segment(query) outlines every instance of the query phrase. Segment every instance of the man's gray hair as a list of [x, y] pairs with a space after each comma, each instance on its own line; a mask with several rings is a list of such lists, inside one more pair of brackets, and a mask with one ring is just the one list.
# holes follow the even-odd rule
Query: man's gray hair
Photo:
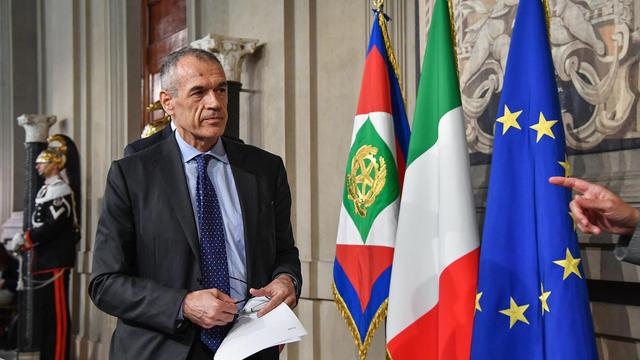
[[185, 47], [171, 53], [167, 55], [160, 69], [160, 74], [161, 88], [173, 95], [176, 95], [177, 87], [174, 74], [177, 63], [184, 57], [189, 56], [195, 57], [197, 60], [208, 61], [221, 65], [221, 64], [217, 57], [211, 52], [204, 50], [195, 48]]

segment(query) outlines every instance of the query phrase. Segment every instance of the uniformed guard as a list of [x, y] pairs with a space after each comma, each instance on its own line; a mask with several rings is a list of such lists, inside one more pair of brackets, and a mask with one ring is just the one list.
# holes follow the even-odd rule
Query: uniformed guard
[[70, 358], [70, 320], [68, 302], [68, 295], [69, 274], [75, 262], [75, 248], [79, 233], [78, 220], [76, 213], [75, 195], [71, 186], [60, 176], [67, 162], [67, 138], [57, 135], [48, 138], [49, 147], [41, 152], [36, 159], [36, 168], [39, 174], [45, 178], [44, 184], [37, 194], [35, 201], [35, 210], [32, 216], [31, 227], [28, 232], [27, 241], [30, 245], [32, 253], [31, 271], [34, 294], [34, 340], [40, 350], [40, 359], [62, 360]]

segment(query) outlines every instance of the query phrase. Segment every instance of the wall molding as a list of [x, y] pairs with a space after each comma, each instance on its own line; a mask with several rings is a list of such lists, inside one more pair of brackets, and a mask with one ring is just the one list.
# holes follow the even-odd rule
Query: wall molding
[[105, 118], [107, 126], [107, 157], [113, 159], [120, 156], [125, 144], [126, 135], [126, 123], [128, 116], [126, 109], [128, 90], [126, 84], [127, 79], [126, 68], [126, 44], [127, 38], [126, 15], [126, 3], [119, 1], [109, 1], [107, 6], [106, 39], [105, 43], [106, 63], [107, 96], [106, 103], [106, 116]]
[[0, 88], [0, 116], [4, 130], [0, 134], [0, 150], [2, 154], [0, 157], [0, 167], [1, 171], [0, 180], [0, 224], [9, 218], [13, 207], [13, 190], [14, 168], [13, 164], [14, 154], [14, 141], [13, 132], [15, 120], [13, 114], [13, 65], [12, 58], [13, 54], [12, 29], [12, 1], [0, 1], [0, 41], [3, 45], [0, 49]]
[[199, 17], [197, 12], [199, 8], [199, 0], [186, 0], [187, 32], [187, 40], [189, 44], [197, 39], [201, 33], [201, 26]]

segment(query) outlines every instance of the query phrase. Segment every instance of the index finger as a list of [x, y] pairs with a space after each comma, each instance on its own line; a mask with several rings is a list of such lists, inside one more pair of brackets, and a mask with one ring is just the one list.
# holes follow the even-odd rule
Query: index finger
[[232, 303], [232, 304], [236, 302], [237, 301], [225, 293], [221, 291], [218, 291], [214, 296], [219, 300], [226, 303]]
[[577, 178], [567, 177], [555, 176], [548, 179], [549, 183], [561, 186], [575, 190], [579, 192], [583, 193], [589, 190], [589, 188], [594, 185], [582, 179]]
[[237, 308], [236, 304], [232, 303], [229, 303], [224, 301], [220, 301], [220, 310], [222, 310], [222, 312], [229, 314], [236, 314], [237, 312]]
[[261, 317], [265, 315], [274, 309], [278, 306], [283, 302], [283, 296], [279, 295], [272, 298], [257, 314], [258, 317]]

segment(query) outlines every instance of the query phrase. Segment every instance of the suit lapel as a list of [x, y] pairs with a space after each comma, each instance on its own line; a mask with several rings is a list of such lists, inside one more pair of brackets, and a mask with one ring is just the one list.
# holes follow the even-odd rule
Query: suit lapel
[[196, 259], [198, 264], [200, 263], [200, 249], [196, 225], [183, 164], [179, 148], [174, 136], [170, 136], [159, 143], [158, 157], [156, 159], [156, 164], [159, 171], [158, 176], [163, 183], [165, 191], [164, 192], [168, 198], [178, 222], [183, 230]]
[[252, 265], [255, 255], [255, 248], [257, 236], [256, 231], [258, 227], [258, 195], [257, 179], [248, 166], [244, 157], [245, 152], [240, 145], [232, 141], [227, 141], [223, 139], [223, 141], [232, 171], [241, 208], [243, 219], [245, 242], [245, 248], [247, 279], [249, 286], [253, 286], [254, 280]]

